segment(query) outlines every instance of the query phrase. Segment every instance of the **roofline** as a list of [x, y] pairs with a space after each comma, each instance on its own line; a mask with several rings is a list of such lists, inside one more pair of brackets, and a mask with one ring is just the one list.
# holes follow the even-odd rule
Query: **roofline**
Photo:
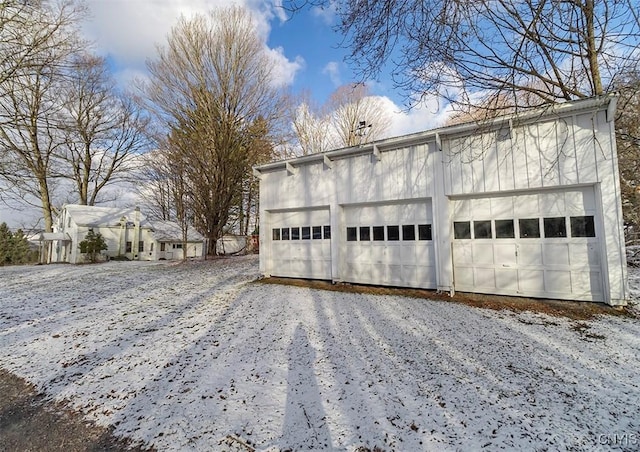
[[482, 128], [487, 130], [496, 129], [508, 123], [510, 127], [515, 123], [522, 124], [543, 118], [568, 116], [577, 112], [601, 109], [606, 106], [607, 112], [607, 121], [612, 121], [614, 116], [618, 98], [617, 94], [608, 94], [606, 95], [573, 101], [549, 104], [545, 106], [520, 113], [516, 113], [500, 116], [485, 122], [468, 122], [395, 137], [378, 140], [367, 144], [301, 156], [260, 165], [253, 166], [254, 173], [261, 174], [261, 173], [285, 169], [300, 165], [319, 162], [325, 162], [329, 164], [331, 160], [363, 154], [377, 153], [414, 144], [436, 143], [439, 148], [443, 137], [459, 135]]

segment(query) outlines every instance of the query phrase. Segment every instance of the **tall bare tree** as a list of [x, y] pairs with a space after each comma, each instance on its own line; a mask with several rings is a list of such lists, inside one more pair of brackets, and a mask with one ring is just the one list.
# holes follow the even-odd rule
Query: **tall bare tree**
[[636, 234], [640, 225], [640, 72], [627, 74], [620, 82], [620, 98], [618, 102], [618, 113], [616, 119], [616, 140], [619, 162], [620, 182], [623, 201], [623, 211], [625, 222], [635, 226]]
[[279, 88], [275, 85], [272, 74], [275, 63], [268, 55], [248, 12], [237, 7], [211, 11], [210, 15], [198, 15], [189, 20], [181, 18], [169, 35], [166, 46], [159, 48], [157, 59], [148, 63], [150, 79], [144, 90], [149, 108], [164, 126], [172, 141], [172, 149], [180, 151], [182, 165], [174, 169], [183, 171], [191, 191], [190, 206], [195, 227], [208, 238], [212, 250], [229, 219], [230, 211], [238, 202], [243, 183], [254, 157], [250, 149], [254, 142], [251, 130], [258, 121], [264, 121], [268, 130], [281, 114]]
[[390, 118], [381, 104], [380, 99], [369, 95], [368, 88], [363, 84], [354, 84], [339, 87], [331, 96], [328, 103], [328, 107], [331, 112], [331, 125], [334, 135], [333, 147], [350, 147], [374, 141], [382, 136], [389, 129]]
[[11, 75], [0, 78], [0, 139], [2, 176], [18, 196], [38, 200], [43, 214], [45, 230], [50, 231], [53, 223], [52, 176], [56, 162], [55, 155], [60, 145], [59, 135], [63, 101], [60, 96], [60, 83], [68, 68], [69, 57], [78, 51], [83, 45], [77, 38], [76, 25], [84, 10], [73, 0], [63, 0], [53, 4], [37, 2], [10, 2], [2, 5], [2, 10], [11, 9], [17, 19], [3, 25], [0, 42], [10, 42], [11, 54], [2, 58], [3, 67], [0, 72]]
[[[237, 220], [237, 230], [239, 234], [244, 236], [251, 235], [258, 228], [259, 212], [259, 186], [258, 179], [254, 177], [250, 166], [247, 166], [244, 178], [242, 184], [242, 190], [236, 211], [235, 220]], [[249, 130], [249, 145], [246, 147], [251, 156], [249, 160], [252, 165], [266, 163], [273, 160], [276, 156], [274, 146], [270, 137], [269, 124], [260, 118], [258, 118]]]
[[291, 113], [293, 132], [299, 148], [299, 153], [305, 155], [330, 150], [331, 146], [330, 139], [330, 129], [329, 122], [330, 118], [326, 111], [326, 106], [321, 106], [316, 103], [308, 92], [304, 92], [299, 98], [291, 102]]
[[62, 28], [68, 24], [66, 20], [60, 21], [43, 14], [42, 10], [45, 2], [41, 0], [0, 0], [0, 69], [0, 83], [9, 79], [30, 66], [37, 67], [42, 64], [43, 53], [55, 53], [59, 43], [57, 36]]
[[388, 129], [391, 120], [380, 99], [370, 94], [365, 84], [351, 84], [339, 87], [333, 92], [327, 102], [323, 106], [318, 106], [311, 100], [309, 95], [301, 96], [301, 101], [293, 112], [292, 124], [297, 141], [303, 155], [339, 148], [354, 146], [370, 142], [382, 137]]
[[337, 27], [344, 35], [351, 51], [349, 59], [364, 80], [377, 77], [389, 62], [395, 84], [403, 90], [409, 103], [415, 102], [416, 96], [435, 95], [444, 98], [461, 108], [472, 106], [493, 110], [509, 110], [562, 100], [571, 100], [603, 94], [615, 85], [618, 75], [638, 68], [640, 35], [639, 6], [637, 0], [533, 0], [523, 1], [501, 0], [382, 0], [378, 1], [288, 0], [284, 3], [294, 10], [305, 4], [326, 5], [336, 3], [340, 22]]
[[120, 180], [136, 168], [138, 152], [145, 150], [148, 141], [145, 132], [146, 122], [139, 110], [130, 99], [117, 93], [115, 84], [108, 70], [104, 59], [88, 54], [80, 54], [72, 61], [69, 73], [63, 87], [64, 112], [66, 120], [63, 126], [63, 145], [58, 153], [63, 162], [61, 177], [72, 180], [75, 185], [79, 204], [94, 205], [105, 187]]
[[142, 163], [138, 171], [142, 183], [138, 185], [138, 193], [143, 200], [146, 207], [146, 211], [149, 217], [158, 220], [173, 220], [175, 216], [172, 192], [171, 179], [173, 172], [166, 145], [155, 150], [145, 153], [141, 159]]

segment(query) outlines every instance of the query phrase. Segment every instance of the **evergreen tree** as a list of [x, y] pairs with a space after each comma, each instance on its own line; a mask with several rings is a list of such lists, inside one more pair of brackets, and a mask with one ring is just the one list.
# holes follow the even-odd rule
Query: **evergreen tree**
[[89, 230], [83, 241], [79, 243], [80, 252], [88, 255], [90, 262], [94, 263], [97, 261], [97, 257], [102, 250], [106, 250], [109, 248], [100, 232], [96, 233], [95, 234], [93, 230]]
[[8, 227], [6, 223], [3, 222], [0, 226], [0, 267], [11, 263], [12, 234]]
[[11, 245], [11, 250], [10, 259], [12, 264], [24, 264], [29, 262], [30, 252], [29, 243], [22, 229], [18, 229], [12, 236]]

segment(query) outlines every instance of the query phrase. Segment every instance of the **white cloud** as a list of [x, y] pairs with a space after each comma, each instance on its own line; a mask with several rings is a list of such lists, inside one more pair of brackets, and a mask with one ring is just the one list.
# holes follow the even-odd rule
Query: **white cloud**
[[340, 73], [340, 66], [338, 62], [332, 61], [327, 64], [323, 69], [322, 74], [328, 74], [331, 81], [334, 86], [337, 87], [342, 85]]
[[337, 12], [337, 2], [333, 0], [329, 0], [328, 5], [319, 6], [315, 6], [311, 9], [311, 13], [316, 17], [320, 18], [325, 24], [330, 25], [334, 25]]
[[380, 103], [387, 111], [388, 115], [392, 118], [390, 127], [386, 133], [387, 137], [394, 137], [419, 132], [436, 128], [442, 126], [450, 115], [451, 111], [449, 106], [441, 104], [435, 97], [426, 99], [409, 110], [404, 109], [395, 104], [392, 100], [385, 96], [379, 96]]
[[[283, 0], [274, 0], [271, 2], [266, 3], [270, 6], [269, 10], [273, 16], [273, 17], [277, 17], [280, 21], [281, 24], [289, 19], [289, 17], [286, 10], [283, 5]], [[262, 1], [258, 0], [256, 1]]]
[[143, 67], [145, 59], [155, 55], [155, 46], [159, 43], [163, 43], [169, 31], [181, 14], [188, 17], [196, 13], [205, 13], [209, 8], [204, 0], [195, 0], [187, 2], [178, 1], [144, 0], [135, 1], [123, 0], [87, 0], [92, 16], [85, 24], [84, 29], [89, 38], [95, 41], [99, 52], [110, 55], [117, 60], [119, 64], [138, 67]]
[[304, 68], [305, 62], [301, 56], [297, 56], [292, 62], [284, 55], [284, 49], [280, 47], [273, 49], [267, 49], [269, 56], [274, 60], [275, 64], [273, 75], [274, 77], [274, 84], [277, 86], [286, 86], [292, 84], [298, 71]]
[[[262, 0], [99, 0], [87, 0], [91, 16], [84, 24], [83, 29], [87, 38], [93, 42], [98, 53], [109, 57], [114, 64], [116, 72], [115, 77], [123, 84], [134, 78], [138, 78], [146, 73], [146, 60], [156, 57], [156, 46], [164, 44], [170, 31], [181, 15], [189, 18], [196, 14], [205, 14], [213, 9], [233, 5], [245, 6], [252, 13], [258, 34], [266, 42], [271, 30], [270, 21], [275, 18], [281, 21], [286, 20], [286, 12], [276, 4]], [[291, 83], [296, 72], [304, 64], [300, 56], [293, 61], [287, 59], [281, 49], [270, 49], [271, 54], [277, 55], [281, 70], [278, 79]]]

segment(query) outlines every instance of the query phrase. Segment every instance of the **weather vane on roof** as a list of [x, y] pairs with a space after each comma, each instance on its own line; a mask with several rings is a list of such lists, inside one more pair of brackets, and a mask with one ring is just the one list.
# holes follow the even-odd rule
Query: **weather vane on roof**
[[360, 120], [356, 128], [352, 130], [352, 133], [359, 138], [358, 146], [359, 145], [361, 145], [363, 141], [364, 137], [366, 137], [372, 126], [372, 124], [368, 123], [364, 120]]

